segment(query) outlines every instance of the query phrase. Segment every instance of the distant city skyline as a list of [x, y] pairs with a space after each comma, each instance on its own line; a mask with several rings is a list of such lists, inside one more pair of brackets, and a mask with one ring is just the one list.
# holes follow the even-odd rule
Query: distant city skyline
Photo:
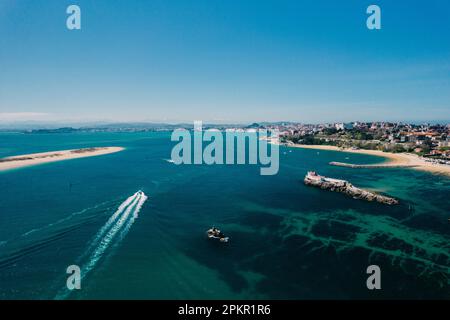
[[[342, 3], [320, 0], [312, 2], [299, 0], [230, 2], [213, 0], [175, 1], [67, 1], [53, 0], [43, 1], [3, 0], [0, 4], [0, 125], [26, 122], [47, 123], [137, 122], [179, 123], [200, 120], [206, 123], [239, 123], [288, 121], [306, 123], [345, 122], [361, 121], [448, 122], [450, 112], [450, 60], [449, 21], [450, 3], [436, 0], [426, 1], [375, 1], [382, 11], [382, 30], [366, 29], [366, 7], [372, 3], [353, 0]], [[71, 4], [80, 5], [82, 18], [82, 29], [69, 31], [66, 27], [66, 7]]]
[[[54, 121], [36, 120], [10, 121], [2, 120], [0, 116], [0, 130], [11, 129], [16, 129], [20, 130], [27, 129], [46, 129], [69, 128], [97, 128], [113, 126], [117, 128], [126, 128], [129, 126], [136, 126], [149, 127], [161, 125], [175, 126], [179, 125], [186, 126], [193, 126], [195, 121], [161, 121], [155, 120], [125, 121], [121, 120], [117, 121], [88, 120], [80, 121], [72, 121], [66, 120], [62, 121], [52, 120]], [[426, 125], [424, 124], [434, 125], [438, 124], [443, 125], [450, 125], [450, 119], [444, 120], [415, 121], [401, 120], [397, 121], [383, 120], [376, 120], [364, 121], [360, 120], [346, 121], [299, 121], [291, 120], [269, 121], [264, 120], [260, 121], [204, 121], [200, 119], [206, 126], [237, 126], [242, 127], [254, 124], [280, 124], [285, 123], [309, 125], [323, 125], [369, 123], [399, 123], [417, 125]]]

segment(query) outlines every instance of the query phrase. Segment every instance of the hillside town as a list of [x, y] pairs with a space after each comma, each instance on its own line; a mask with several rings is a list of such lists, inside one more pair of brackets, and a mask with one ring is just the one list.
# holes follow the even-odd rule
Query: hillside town
[[[384, 122], [355, 122], [339, 123], [306, 124], [293, 122], [263, 122], [248, 124], [204, 124], [204, 129], [214, 129], [222, 131], [255, 132], [259, 129], [278, 130], [280, 137], [280, 142], [286, 144], [319, 145], [329, 145], [344, 148], [377, 150], [396, 153], [413, 153], [423, 157], [426, 161], [443, 164], [450, 164], [450, 123], [444, 124], [419, 124]], [[137, 123], [119, 123], [85, 127], [73, 128], [73, 127], [49, 129], [19, 130], [24, 133], [39, 134], [79, 132], [131, 132], [154, 131], [171, 131], [177, 128], [193, 129], [191, 124]]]
[[269, 129], [276, 129], [280, 131], [281, 141], [285, 143], [290, 143], [312, 145], [332, 145], [344, 148], [371, 149], [397, 153], [402, 152], [414, 153], [426, 158], [430, 161], [449, 164], [450, 156], [450, 124], [423, 124], [419, 125], [402, 123], [380, 122], [352, 122], [350, 123], [304, 124], [289, 123], [273, 125], [269, 126]]

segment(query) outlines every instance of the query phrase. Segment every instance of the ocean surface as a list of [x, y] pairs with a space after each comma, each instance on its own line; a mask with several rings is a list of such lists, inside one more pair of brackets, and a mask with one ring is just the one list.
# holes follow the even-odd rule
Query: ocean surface
[[[170, 133], [146, 133], [0, 134], [0, 157], [47, 151], [98, 146], [121, 146], [127, 149], [115, 154], [45, 164], [0, 173], [0, 299], [329, 299], [377, 299], [381, 298], [450, 299], [450, 178], [408, 169], [355, 169], [329, 166], [330, 161], [373, 163], [385, 161], [378, 157], [327, 151], [280, 148], [280, 170], [276, 176], [261, 176], [256, 165], [176, 165], [167, 161], [174, 143], [170, 141]], [[400, 198], [400, 206], [389, 206], [352, 199], [343, 195], [305, 186], [302, 179], [309, 169], [324, 175], [348, 180], [355, 185]], [[81, 290], [68, 291], [66, 268], [77, 264], [82, 270]], [[367, 290], [367, 267], [373, 264], [381, 267], [381, 290]], [[218, 226], [230, 239], [228, 245], [208, 240], [204, 232], [212, 226]]]

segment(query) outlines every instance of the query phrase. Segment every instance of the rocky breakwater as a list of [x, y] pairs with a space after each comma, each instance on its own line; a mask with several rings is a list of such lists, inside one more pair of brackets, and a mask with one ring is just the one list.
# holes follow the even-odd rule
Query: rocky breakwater
[[346, 180], [342, 180], [330, 178], [318, 175], [316, 172], [308, 172], [305, 177], [304, 182], [306, 185], [318, 187], [322, 189], [336, 192], [340, 192], [352, 197], [355, 199], [360, 199], [368, 201], [374, 201], [385, 204], [390, 205], [395, 205], [399, 203], [399, 201], [393, 198], [381, 195], [365, 190], [358, 188], [354, 186]]

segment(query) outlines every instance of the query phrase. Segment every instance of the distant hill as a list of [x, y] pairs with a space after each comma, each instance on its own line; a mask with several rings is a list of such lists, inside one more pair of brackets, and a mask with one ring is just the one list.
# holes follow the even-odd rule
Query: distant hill
[[25, 133], [41, 134], [58, 133], [72, 133], [80, 130], [70, 127], [62, 127], [64, 128], [50, 129], [38, 129], [26, 131]]

